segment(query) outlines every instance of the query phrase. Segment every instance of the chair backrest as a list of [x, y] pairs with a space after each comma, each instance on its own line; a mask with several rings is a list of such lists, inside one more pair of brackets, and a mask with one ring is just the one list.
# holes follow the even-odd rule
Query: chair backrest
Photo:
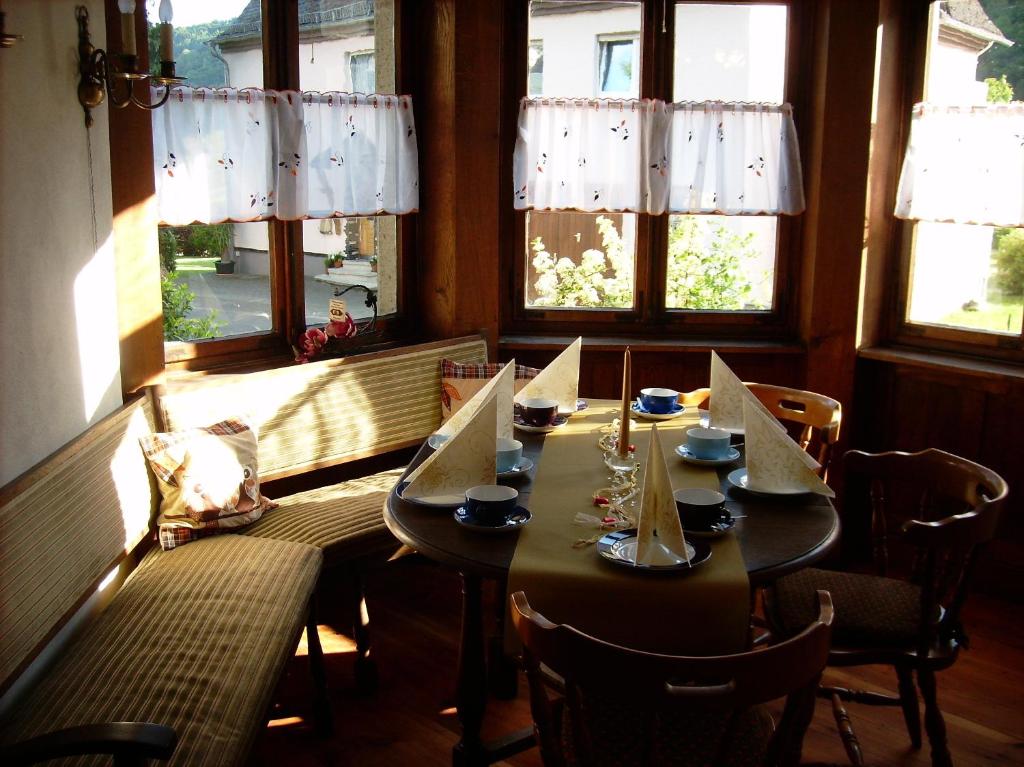
[[[802, 448], [810, 453], [820, 463], [819, 475], [826, 479], [828, 467], [831, 460], [833, 447], [838, 440], [842, 415], [842, 407], [838, 401], [824, 395], [788, 387], [748, 382], [746, 386], [771, 413], [787, 426], [791, 426], [790, 433]], [[687, 407], [706, 407], [710, 397], [710, 388], [701, 388], [680, 395], [680, 402]]]
[[[868, 480], [871, 509], [872, 553], [878, 575], [890, 575], [890, 545], [898, 542], [907, 546], [911, 554], [908, 577], [921, 586], [921, 629], [919, 642], [922, 653], [938, 637], [963, 641], [960, 616], [977, 560], [984, 547], [994, 536], [1008, 492], [1008, 484], [997, 473], [981, 465], [938, 449], [929, 449], [917, 453], [891, 452], [872, 454], [860, 451], [848, 451], [844, 457], [847, 473], [855, 487], [858, 476]], [[942, 607], [942, 618], [937, 624], [933, 619]], [[891, 533], [894, 521], [899, 525], [895, 534]]]
[[361, 355], [234, 375], [216, 375], [169, 383], [157, 388], [157, 405], [163, 428], [170, 431], [209, 425], [230, 417], [247, 415], [259, 432], [258, 458], [261, 479], [272, 480], [418, 444], [437, 428], [441, 419], [441, 392], [440, 360], [445, 357], [464, 363], [487, 362], [487, 346], [482, 336], [470, 336]]
[[[654, 654], [607, 643], [568, 626], [553, 624], [531, 608], [523, 591], [511, 594], [512, 618], [522, 642], [532, 710], [545, 765], [564, 763], [559, 733], [559, 705], [564, 705], [571, 731], [562, 734], [582, 764], [600, 763], [595, 754], [601, 734], [636, 740], [642, 737], [641, 748], [633, 752], [638, 764], [658, 763], [656, 743], [666, 735], [657, 729], [672, 715], [681, 715], [684, 721], [702, 720], [697, 743], [681, 743], [672, 747], [708, 748], [712, 757], [708, 764], [722, 764], [727, 743], [710, 741], [717, 723], [719, 739], [726, 740], [727, 726], [753, 705], [787, 696], [784, 717], [769, 746], [770, 763], [799, 764], [802, 739], [812, 716], [816, 687], [828, 658], [833, 610], [829, 593], [819, 591], [819, 617], [800, 634], [785, 642], [755, 651], [723, 656], [695, 657]], [[603, 723], [588, 721], [603, 704], [636, 716], [639, 732], [622, 733], [622, 718], [612, 733], [603, 732]], [[559, 677], [565, 693], [564, 703], [547, 697], [553, 681], [545, 668]]]

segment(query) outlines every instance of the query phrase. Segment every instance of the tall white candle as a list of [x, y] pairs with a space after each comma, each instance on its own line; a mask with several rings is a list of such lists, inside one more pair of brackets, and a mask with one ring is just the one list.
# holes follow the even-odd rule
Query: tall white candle
[[631, 359], [629, 347], [624, 351], [624, 363], [622, 397], [619, 434], [617, 444], [617, 452], [620, 458], [628, 458], [629, 454], [630, 434], [630, 423], [631, 401], [630, 393], [631, 387]]

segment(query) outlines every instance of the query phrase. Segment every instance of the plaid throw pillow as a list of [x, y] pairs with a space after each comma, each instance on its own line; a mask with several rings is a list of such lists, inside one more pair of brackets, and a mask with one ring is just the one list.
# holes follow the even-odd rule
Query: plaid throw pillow
[[[455, 413], [505, 366], [500, 363], [461, 364], [448, 359], [442, 359], [440, 363], [441, 369], [441, 391], [442, 423], [446, 421]], [[540, 372], [538, 369], [516, 364], [515, 371], [514, 389], [517, 393], [526, 383]]]
[[162, 497], [158, 522], [160, 544], [166, 550], [210, 534], [237, 528], [259, 519], [265, 511], [275, 508], [276, 504], [260, 494], [257, 467], [257, 436], [250, 424], [240, 419], [229, 419], [210, 426], [168, 433], [156, 433], [140, 438], [142, 449], [157, 479]]

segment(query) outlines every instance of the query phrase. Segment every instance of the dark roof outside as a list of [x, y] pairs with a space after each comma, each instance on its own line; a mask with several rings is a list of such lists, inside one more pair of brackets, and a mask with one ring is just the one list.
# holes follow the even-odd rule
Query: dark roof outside
[[1005, 35], [986, 13], [979, 0], [946, 0], [942, 3], [942, 7], [952, 19], [966, 25], [976, 28], [1005, 39]]
[[[374, 18], [374, 0], [299, 0], [298, 5], [299, 25], [300, 29], [357, 21]], [[215, 40], [219, 42], [239, 41], [258, 36], [261, 31], [261, 0], [249, 0], [244, 9]]]

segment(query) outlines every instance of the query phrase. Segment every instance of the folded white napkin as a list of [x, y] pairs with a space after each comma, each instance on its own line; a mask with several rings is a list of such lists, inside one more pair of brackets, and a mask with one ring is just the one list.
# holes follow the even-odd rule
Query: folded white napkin
[[437, 450], [407, 476], [403, 497], [432, 499], [436, 502], [454, 503], [468, 488], [478, 485], [491, 485], [496, 483], [496, 452], [498, 399], [496, 386], [458, 431], [440, 445]]
[[548, 365], [522, 388], [515, 397], [515, 402], [522, 403], [525, 399], [536, 398], [553, 399], [558, 401], [560, 410], [576, 411], [576, 403], [578, 396], [578, 386], [582, 337], [579, 337], [564, 350]]
[[513, 438], [513, 407], [515, 363], [514, 358], [503, 367], [501, 371], [493, 377], [471, 398], [445, 422], [441, 426], [435, 433], [449, 438], [460, 431], [473, 417], [477, 409], [494, 396], [497, 400], [496, 433], [497, 438]]
[[740, 429], [744, 427], [743, 403], [748, 402], [753, 406], [760, 409], [781, 431], [785, 432], [785, 428], [750, 391], [713, 349], [711, 355], [710, 383], [709, 426], [725, 429]]
[[688, 560], [683, 532], [673, 496], [673, 491], [667, 465], [656, 425], [651, 430], [650, 444], [644, 474], [643, 490], [638, 523], [636, 560], [637, 564], [656, 565], [676, 564], [681, 560]]
[[835, 497], [833, 492], [814, 471], [821, 466], [784, 432], [780, 432], [776, 427], [777, 421], [756, 408], [748, 401], [743, 402], [746, 462], [748, 488], [754, 490], [768, 492], [814, 492], [830, 497]]

